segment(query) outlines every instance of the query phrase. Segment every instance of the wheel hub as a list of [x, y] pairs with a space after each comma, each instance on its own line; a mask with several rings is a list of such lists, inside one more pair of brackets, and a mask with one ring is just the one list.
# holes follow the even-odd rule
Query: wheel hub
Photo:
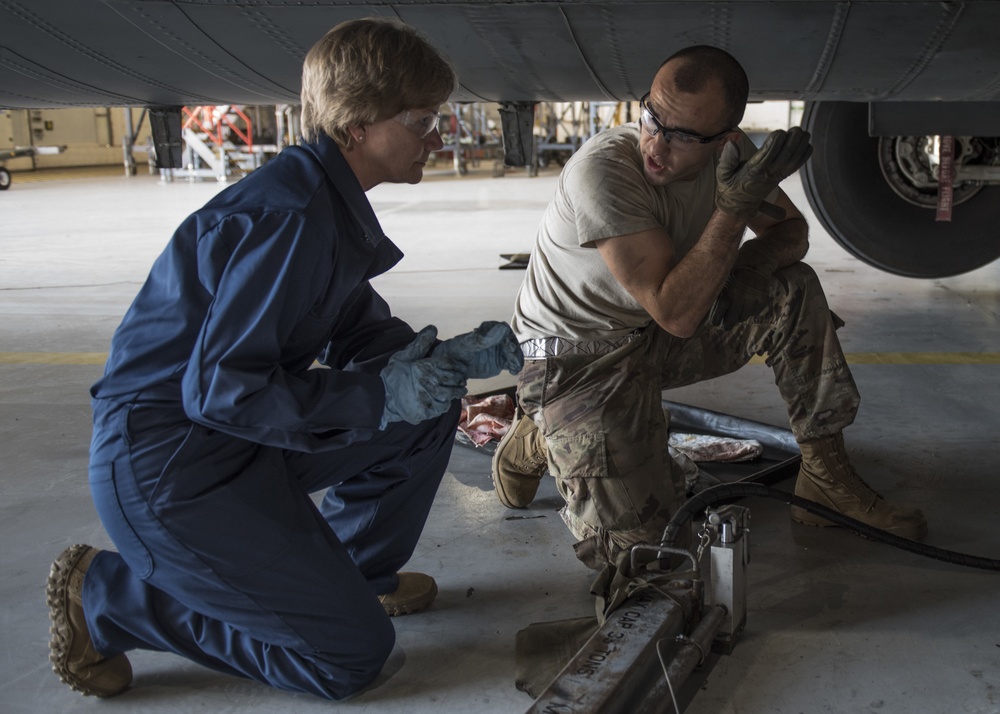
[[[879, 164], [886, 181], [896, 194], [911, 204], [930, 209], [936, 209], [938, 198], [938, 180], [939, 162], [938, 143], [935, 136], [897, 136], [880, 138], [878, 149]], [[972, 162], [978, 155], [975, 145], [975, 137], [955, 137], [955, 154], [954, 163], [956, 167]], [[958, 205], [970, 199], [983, 188], [982, 183], [969, 181], [956, 181], [953, 188], [953, 204]]]

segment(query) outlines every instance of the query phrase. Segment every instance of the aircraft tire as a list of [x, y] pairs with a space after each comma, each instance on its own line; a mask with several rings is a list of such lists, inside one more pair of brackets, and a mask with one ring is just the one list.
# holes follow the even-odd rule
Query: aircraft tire
[[867, 264], [893, 274], [917, 278], [936, 278], [956, 275], [976, 269], [1000, 257], [1000, 223], [997, 219], [997, 205], [1000, 200], [1000, 187], [986, 187], [964, 203], [954, 206], [952, 222], [936, 222], [934, 210], [910, 204], [895, 193], [884, 178], [879, 162], [879, 140], [867, 135], [868, 107], [866, 103], [844, 102], [811, 102], [806, 105], [801, 126], [811, 133], [815, 152], [801, 171], [806, 196], [817, 218], [838, 244]]
[[10, 186], [12, 182], [12, 177], [10, 173], [7, 169], [0, 167], [0, 190], [7, 190]]

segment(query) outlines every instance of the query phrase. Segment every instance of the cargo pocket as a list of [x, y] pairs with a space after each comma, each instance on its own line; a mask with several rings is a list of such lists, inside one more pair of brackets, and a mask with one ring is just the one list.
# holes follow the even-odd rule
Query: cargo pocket
[[627, 489], [609, 460], [604, 433], [593, 433], [547, 437], [550, 471], [566, 504], [562, 517], [574, 535], [582, 541], [603, 531], [632, 531], [641, 525], [640, 515], [635, 508]]
[[124, 503], [134, 504], [143, 509], [147, 508], [144, 502], [136, 501], [138, 494], [126, 458], [115, 463], [91, 465], [89, 471], [89, 481], [92, 495], [97, 512], [105, 528], [125, 562], [137, 577], [145, 580], [152, 574], [154, 566], [151, 554], [139, 537], [129, 521]]

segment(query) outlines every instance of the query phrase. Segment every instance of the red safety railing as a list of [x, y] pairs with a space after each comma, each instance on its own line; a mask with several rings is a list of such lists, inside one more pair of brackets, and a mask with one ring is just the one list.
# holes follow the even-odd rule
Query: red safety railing
[[[182, 111], [186, 117], [183, 123], [183, 128], [187, 129], [196, 126], [218, 146], [222, 146], [225, 140], [224, 132], [228, 127], [245, 144], [248, 149], [252, 149], [252, 123], [250, 119], [240, 108], [226, 105], [206, 105], [208, 106], [183, 107]], [[243, 127], [238, 126], [230, 117], [235, 114], [242, 121]]]

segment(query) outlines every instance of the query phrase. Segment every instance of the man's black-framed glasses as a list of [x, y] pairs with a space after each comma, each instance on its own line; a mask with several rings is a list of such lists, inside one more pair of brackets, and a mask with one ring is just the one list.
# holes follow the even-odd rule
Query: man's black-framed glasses
[[[648, 91], [640, 100], [640, 125], [650, 136], [654, 137], [661, 134], [666, 142], [680, 148], [690, 148], [711, 143], [717, 141], [734, 130], [731, 128], [712, 136], [703, 136], [665, 127], [661, 124], [647, 104], [650, 94]], [[672, 143], [675, 139], [677, 143]]]

